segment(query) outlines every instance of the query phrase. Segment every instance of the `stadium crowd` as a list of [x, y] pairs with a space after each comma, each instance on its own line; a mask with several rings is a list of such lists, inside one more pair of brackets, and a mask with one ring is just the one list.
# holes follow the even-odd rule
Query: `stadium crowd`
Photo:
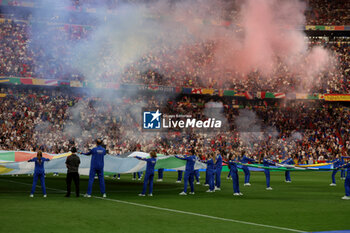
[[346, 25], [350, 25], [350, 5], [349, 1], [345, 0], [331, 1], [333, 0], [308, 0], [306, 1], [310, 7], [306, 12], [306, 21], [308, 25], [328, 25], [333, 26]]
[[[51, 89], [23, 91], [19, 89], [6, 87], [0, 93], [9, 94], [0, 100], [0, 150], [37, 150], [39, 147], [45, 151], [55, 153], [66, 152], [72, 143], [81, 148], [88, 148], [95, 137], [102, 137], [111, 154], [138, 150], [146, 151], [151, 147], [159, 148], [160, 152], [172, 154], [183, 153], [188, 145], [194, 146], [198, 153], [205, 154], [214, 149], [219, 149], [228, 152], [237, 148], [244, 150], [256, 157], [261, 153], [267, 152], [276, 156], [295, 155], [303, 162], [330, 158], [340, 153], [345, 153], [350, 149], [349, 118], [349, 109], [335, 104], [309, 104], [305, 102], [296, 102], [290, 107], [260, 106], [238, 111], [235, 99], [219, 99], [223, 104], [227, 121], [227, 129], [223, 132], [212, 133], [175, 131], [167, 133], [143, 134], [140, 127], [142, 107], [152, 107], [161, 108], [163, 113], [172, 113], [193, 114], [205, 120], [205, 105], [211, 100], [207, 98], [183, 96], [169, 99], [152, 95], [118, 96], [108, 100], [102, 97], [91, 97], [67, 91], [57, 93]], [[294, 75], [281, 62], [275, 71], [276, 75], [261, 80], [259, 72], [247, 74], [219, 70], [212, 66], [216, 43], [209, 41], [196, 42], [189, 45], [180, 45], [176, 49], [172, 47], [148, 48], [149, 53], [145, 54], [137, 61], [122, 69], [123, 65], [115, 62], [111, 69], [110, 50], [111, 44], [107, 42], [100, 52], [99, 67], [89, 67], [94, 82], [112, 82], [171, 86], [216, 88], [255, 92], [260, 91], [283, 92], [297, 91], [303, 79]], [[74, 44], [83, 42], [94, 28], [80, 25], [53, 23], [49, 30], [37, 32], [38, 25], [29, 23], [25, 20], [12, 20], [2, 19], [0, 23], [0, 76], [80, 81], [89, 80], [81, 72], [74, 68], [75, 51], [71, 49]], [[331, 39], [309, 37], [309, 46], [324, 46], [336, 54], [340, 72], [330, 71], [316, 78], [314, 86], [305, 91], [311, 93], [350, 93], [350, 37], [335, 37]], [[349, 12], [348, 1], [308, 0], [310, 7], [306, 13], [307, 24], [340, 25], [349, 23]], [[253, 128], [257, 128], [256, 132], [240, 129], [237, 122], [244, 118], [259, 119]], [[75, 0], [73, 4], [77, 7], [86, 4], [94, 5], [97, 0]], [[114, 8], [119, 1], [105, 0], [106, 4]], [[253, 105], [247, 101], [246, 106]]]
[[[159, 108], [163, 114], [190, 114], [198, 119], [206, 120], [213, 100], [209, 97], [197, 96], [183, 96], [171, 98], [141, 93], [132, 97], [126, 95], [106, 98], [89, 96], [68, 91], [38, 90], [21, 90], [5, 87], [0, 92], [7, 93], [6, 97], [0, 98], [0, 150], [20, 150], [35, 151], [41, 149], [46, 152], [57, 153], [66, 152], [74, 144], [82, 150], [90, 149], [96, 137], [102, 137], [110, 154], [124, 153], [137, 150], [148, 151], [153, 148], [158, 148], [159, 152], [171, 154], [180, 154], [185, 152], [189, 146], [195, 148], [196, 152], [203, 155], [217, 149], [227, 152], [238, 151], [245, 151], [252, 156], [258, 158], [261, 153], [267, 152], [276, 158], [280, 158], [291, 155], [303, 163], [333, 158], [336, 155], [350, 152], [350, 135], [349, 128], [350, 112], [349, 108], [337, 104], [311, 103], [303, 101], [289, 103], [288, 107], [277, 103], [266, 106], [258, 106], [249, 101], [245, 103], [245, 108], [237, 109], [236, 100], [223, 98], [215, 100], [222, 102], [224, 111], [222, 119], [227, 119], [226, 127], [219, 131], [176, 130], [167, 132], [148, 133], [142, 132], [142, 107]], [[247, 128], [241, 127], [246, 124]]]
[[[308, 7], [305, 13], [307, 25], [330, 25], [334, 26], [343, 25], [350, 25], [350, 3], [346, 0], [339, 0], [335, 1], [329, 0], [306, 0], [303, 2], [307, 3]], [[79, 10], [81, 6], [93, 7], [102, 4], [106, 6], [110, 9], [114, 9], [126, 3], [130, 4], [143, 3], [154, 4], [155, 0], [105, 0], [101, 1], [91, 0], [72, 0], [72, 5], [76, 7], [77, 10]], [[234, 4], [227, 5], [232, 7], [232, 11], [231, 18], [234, 18], [237, 12]], [[228, 0], [225, 2], [230, 3]]]
[[[243, 91], [264, 91], [279, 92], [298, 91], [303, 83], [303, 78], [293, 74], [282, 62], [274, 71], [274, 75], [262, 79], [260, 72], [253, 72], [246, 74], [216, 69], [213, 61], [215, 46], [213, 42], [204, 41], [185, 46], [180, 46], [175, 50], [171, 47], [151, 48], [147, 49], [150, 53], [145, 54], [137, 61], [125, 67], [111, 60], [115, 58], [109, 54], [111, 45], [108, 41], [100, 52], [102, 57], [96, 65], [90, 67], [93, 81], [145, 84], [153, 84], [169, 86], [198, 87], [229, 89]], [[72, 50], [72, 45], [78, 42], [83, 42], [92, 29], [82, 26], [54, 26], [44, 32], [34, 33], [37, 29], [25, 22], [4, 21], [0, 26], [0, 76], [26, 77], [33, 78], [67, 80], [91, 80], [91, 77], [87, 77], [74, 67], [76, 51]], [[325, 47], [336, 54], [339, 66], [338, 71], [331, 70], [315, 78], [312, 85], [303, 92], [334, 93], [350, 93], [350, 72], [349, 68], [350, 60], [350, 40], [348, 36], [331, 40], [316, 38], [310, 38], [310, 47], [318, 45]], [[31, 36], [29, 32], [33, 32]]]

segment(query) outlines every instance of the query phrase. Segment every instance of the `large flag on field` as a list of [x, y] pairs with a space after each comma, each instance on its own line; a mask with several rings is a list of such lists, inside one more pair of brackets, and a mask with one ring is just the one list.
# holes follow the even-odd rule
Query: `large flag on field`
[[[31, 152], [16, 152], [10, 151], [8, 152], [0, 151], [0, 158], [0, 175], [21, 174], [29, 174], [34, 172], [34, 162], [26, 162], [31, 158], [35, 157], [37, 153]], [[135, 156], [144, 157], [142, 158], [149, 157], [149, 153], [139, 152], [133, 152], [127, 157], [119, 157], [110, 155], [106, 155], [104, 161], [104, 172], [109, 173], [132, 173], [146, 170], [146, 162], [135, 158]], [[66, 173], [67, 169], [65, 164], [66, 158], [70, 153], [56, 155], [44, 153], [44, 157], [52, 159], [44, 165], [46, 174], [55, 172], [62, 173]], [[179, 170], [185, 170], [186, 161], [175, 158], [173, 155], [167, 156], [159, 154], [157, 158], [156, 169], [161, 168]], [[91, 156], [79, 155], [81, 162], [79, 169], [79, 173], [83, 175], [89, 175]], [[206, 165], [198, 161], [195, 163], [195, 169], [205, 169]], [[22, 153], [17, 156], [16, 153]]]

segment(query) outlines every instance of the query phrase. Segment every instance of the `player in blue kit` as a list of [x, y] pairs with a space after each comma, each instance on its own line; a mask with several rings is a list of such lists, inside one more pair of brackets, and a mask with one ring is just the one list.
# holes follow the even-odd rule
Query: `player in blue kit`
[[206, 161], [201, 161], [207, 164], [207, 170], [206, 168], [207, 173], [209, 188], [206, 192], [215, 192], [214, 177], [215, 179], [215, 155], [212, 153], [211, 152], [208, 156]]
[[159, 168], [158, 171], [158, 179], [157, 180], [158, 182], [162, 182], [163, 180], [164, 168]]
[[[248, 167], [243, 165], [242, 168], [243, 171], [245, 176], [244, 186], [249, 186], [252, 185], [248, 182], [250, 182], [250, 172]], [[247, 157], [245, 156], [245, 152], [243, 151], [240, 158], [239, 157], [239, 162], [243, 164], [247, 164], [249, 162], [253, 163], [254, 161], [255, 163], [255, 160]]]
[[193, 174], [195, 174], [196, 184], [200, 184], [200, 173], [198, 169], [194, 170], [195, 173]]
[[221, 190], [221, 179], [222, 163], [223, 161], [222, 156], [218, 150], [216, 155], [215, 170], [215, 190]]
[[[289, 157], [280, 163], [282, 164], [291, 165], [295, 164], [291, 156], [287, 156]], [[290, 171], [288, 170], [286, 170], [285, 173], [285, 182], [287, 183], [291, 183]]]
[[42, 156], [42, 152], [40, 151], [37, 152], [37, 157], [28, 160], [28, 162], [35, 162], [35, 165], [33, 179], [33, 183], [30, 195], [30, 197], [34, 197], [34, 194], [38, 178], [40, 179], [43, 195], [43, 197], [47, 197], [46, 189], [45, 184], [45, 177], [44, 162], [49, 161], [50, 161], [50, 159], [44, 158]]
[[136, 156], [137, 159], [142, 160], [147, 162], [146, 168], [146, 172], [144, 177], [144, 181], [142, 193], [139, 194], [139, 196], [145, 196], [145, 195], [148, 183], [149, 185], [149, 196], [153, 196], [153, 184], [154, 174], [154, 170], [156, 163], [156, 158], [157, 156], [155, 151], [152, 151], [150, 154], [151, 157], [149, 158], [144, 158]]
[[209, 180], [208, 169], [206, 169], [205, 174], [205, 181], [204, 186], [209, 186]]
[[144, 172], [134, 172], [132, 178], [132, 180], [136, 180], [136, 175], [138, 178], [138, 180], [141, 180], [143, 173]]
[[191, 190], [192, 191], [188, 194], [195, 194], [194, 191], [194, 167], [196, 160], [197, 160], [195, 155], [194, 154], [194, 150], [190, 150], [189, 155], [185, 156], [180, 156], [176, 155], [175, 157], [179, 159], [186, 160], [186, 165], [184, 177], [184, 188], [183, 192], [179, 193], [179, 195], [187, 195], [187, 182], [189, 182]]
[[239, 181], [238, 172], [237, 163], [238, 161], [235, 155], [234, 154], [230, 154], [229, 157], [228, 162], [223, 162], [227, 164], [228, 164], [230, 171], [230, 176], [232, 177], [233, 185], [233, 191], [235, 192], [232, 194], [236, 196], [243, 195], [240, 191], [239, 186]]
[[344, 184], [345, 192], [345, 196], [341, 198], [344, 200], [350, 200], [350, 164], [349, 162], [337, 168], [338, 169], [342, 168], [342, 169], [346, 168], [347, 172], [347, 176], [346, 176]]
[[339, 155], [337, 155], [335, 159], [329, 162], [332, 163], [333, 163], [333, 168], [336, 170], [333, 170], [331, 178], [332, 178], [332, 184], [331, 182], [330, 186], [336, 186], [336, 181], [335, 176], [338, 171], [338, 169], [337, 168], [341, 166], [342, 166], [343, 163], [342, 162], [339, 158]]
[[[267, 186], [266, 190], [272, 190], [271, 186], [270, 185], [270, 170], [268, 169], [264, 169], [264, 171], [266, 179], [266, 186]], [[269, 159], [268, 158], [266, 154], [265, 154], [263, 158], [263, 166], [265, 167], [269, 167], [271, 165], [275, 165], [275, 162], [274, 162]]]
[[183, 171], [182, 170], [178, 170], [177, 173], [178, 173], [178, 177], [176, 181], [176, 183], [181, 183], [182, 178], [183, 174]]
[[104, 198], [105, 197], [106, 197], [105, 187], [104, 174], [104, 170], [103, 172], [104, 166], [104, 157], [106, 154], [106, 150], [102, 145], [102, 140], [97, 138], [96, 142], [96, 146], [87, 153], [84, 153], [84, 155], [92, 155], [91, 160], [89, 176], [89, 179], [87, 193], [83, 196], [87, 197], [91, 197], [92, 190], [92, 186], [94, 181], [95, 174], [99, 175], [98, 176], [100, 187], [100, 191]]
[[[346, 172], [343, 168], [341, 171], [341, 179], [345, 180], [346, 174]], [[344, 159], [345, 158], [347, 158], [342, 156], [341, 159], [341, 165], [344, 165], [345, 164]]]

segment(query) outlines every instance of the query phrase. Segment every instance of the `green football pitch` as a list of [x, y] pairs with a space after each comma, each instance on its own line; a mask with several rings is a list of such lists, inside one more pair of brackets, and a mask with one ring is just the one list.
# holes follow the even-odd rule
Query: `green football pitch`
[[[284, 183], [284, 173], [278, 172], [271, 172], [271, 183], [272, 191], [265, 190], [265, 175], [261, 172], [251, 172], [251, 187], [243, 187], [243, 173], [239, 172], [240, 180], [240, 189], [244, 196], [233, 196], [232, 181], [226, 179], [227, 172], [222, 173], [222, 190], [214, 193], [206, 193], [207, 187], [203, 186], [205, 173], [201, 171], [201, 185], [195, 185], [195, 195], [179, 196], [183, 188], [183, 183], [179, 184], [175, 183], [177, 172], [165, 172], [164, 182], [155, 182], [153, 196], [139, 197], [138, 193], [142, 191], [142, 181], [131, 181], [131, 174], [123, 174], [120, 180], [106, 179], [107, 198], [100, 198], [98, 180], [94, 181], [93, 198], [75, 197], [65, 198], [65, 173], [55, 178], [49, 173], [46, 178], [48, 197], [43, 199], [39, 184], [33, 199], [29, 197], [32, 177], [24, 176], [0, 176], [0, 194], [1, 218], [0, 232], [33, 232], [38, 233], [45, 232], [120, 232], [124, 233], [189, 232], [211, 233], [216, 232], [306, 232], [340, 230], [350, 230], [350, 202], [341, 199], [344, 194], [344, 181], [340, 180], [338, 172], [336, 187], [329, 187], [331, 172], [291, 172], [292, 183]], [[81, 176], [81, 193], [85, 193], [87, 186], [87, 177]]]

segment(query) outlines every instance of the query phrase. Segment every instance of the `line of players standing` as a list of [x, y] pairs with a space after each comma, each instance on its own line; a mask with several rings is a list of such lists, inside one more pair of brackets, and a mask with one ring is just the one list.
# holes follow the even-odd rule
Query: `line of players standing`
[[[212, 193], [216, 190], [221, 190], [221, 178], [222, 162], [226, 163], [230, 169], [229, 176], [231, 176], [233, 181], [233, 195], [238, 196], [243, 195], [240, 191], [239, 186], [238, 171], [237, 167], [238, 163], [243, 164], [242, 169], [245, 175], [244, 186], [250, 186], [250, 171], [244, 164], [257, 162], [253, 159], [246, 156], [244, 151], [239, 156], [234, 153], [230, 153], [227, 161], [223, 161], [222, 157], [219, 151], [215, 153], [211, 153], [204, 159], [200, 159], [195, 154], [194, 150], [190, 149], [187, 155], [176, 155], [175, 157], [182, 160], [186, 160], [186, 164], [184, 178], [184, 189], [179, 195], [187, 195], [187, 184], [191, 185], [189, 194], [194, 194], [194, 182], [195, 176], [199, 184], [199, 170], [195, 170], [195, 163], [199, 160], [207, 164], [205, 185], [209, 186], [208, 192]], [[89, 178], [88, 189], [84, 197], [91, 197], [92, 185], [96, 174], [98, 175], [100, 186], [100, 190], [103, 196], [106, 197], [104, 177], [104, 157], [107, 151], [102, 146], [102, 139], [96, 139], [96, 146], [84, 155], [92, 155]], [[143, 192], [138, 196], [145, 196], [147, 187], [149, 185], [149, 196], [153, 196], [153, 183], [155, 166], [157, 161], [156, 158], [157, 156], [155, 151], [151, 151], [150, 158], [135, 157], [138, 159], [146, 161], [146, 171], [144, 179]], [[71, 156], [67, 157], [66, 163], [68, 168], [67, 175], [67, 192], [66, 196], [70, 196], [70, 187], [72, 179], [78, 187], [76, 195], [79, 196], [79, 178], [78, 169], [80, 162], [79, 158], [75, 155], [76, 149], [74, 148]], [[30, 197], [33, 197], [37, 181], [40, 177], [44, 196], [46, 198], [44, 162], [49, 160], [42, 157], [42, 153], [38, 152], [36, 157], [27, 162], [35, 162], [35, 167], [33, 180], [33, 184]], [[350, 163], [345, 163], [343, 159], [349, 157], [341, 157], [341, 161], [338, 155], [335, 160], [331, 161], [336, 169], [332, 173], [332, 182], [331, 186], [335, 186], [335, 175], [340, 168], [347, 168], [348, 174], [345, 180], [345, 196], [341, 199], [350, 200]], [[268, 157], [268, 153], [263, 152], [258, 160], [263, 164], [266, 181], [267, 190], [272, 190], [270, 183], [270, 171], [267, 167], [277, 164]], [[294, 164], [293, 160], [290, 156], [280, 163], [290, 165]], [[291, 183], [290, 171], [285, 170], [285, 182]], [[181, 182], [182, 176], [182, 171], [178, 171], [178, 178], [177, 182]], [[160, 169], [160, 179], [162, 181], [163, 169]], [[77, 173], [77, 177], [72, 176], [71, 172]], [[68, 161], [76, 156], [76, 161]]]
[[[207, 164], [205, 185], [210, 187], [206, 192], [214, 192], [217, 190], [221, 190], [221, 177], [222, 163], [228, 164], [230, 171], [227, 178], [231, 177], [233, 182], [233, 195], [238, 196], [243, 195], [240, 191], [239, 187], [238, 168], [238, 163], [243, 164], [241, 167], [245, 175], [244, 182], [244, 186], [250, 186], [250, 172], [248, 166], [244, 166], [244, 164], [251, 163], [257, 163], [257, 161], [246, 156], [244, 151], [239, 155], [236, 153], [229, 153], [227, 161], [223, 161], [220, 151], [216, 151], [216, 153], [210, 153], [205, 159], [199, 160], [203, 162]], [[193, 150], [191, 150], [188, 156], [175, 156], [180, 159], [187, 160], [184, 179], [184, 189], [179, 195], [187, 195], [187, 182], [190, 183], [191, 190], [188, 194], [194, 194], [194, 176], [199, 184], [199, 170], [195, 170], [194, 167], [195, 162], [198, 158]], [[343, 159], [349, 159], [349, 157], [342, 157], [338, 155], [335, 160], [329, 162], [333, 164], [332, 180], [331, 186], [335, 186], [335, 176], [338, 170], [342, 168], [341, 173], [341, 179], [345, 179], [345, 196], [341, 198], [345, 200], [350, 200], [350, 163], [346, 163]], [[266, 190], [273, 190], [270, 184], [270, 171], [269, 166], [275, 166], [276, 162], [272, 161], [267, 152], [262, 152], [258, 162], [263, 164], [265, 177], [266, 177]], [[293, 157], [289, 156], [279, 164], [286, 165], [285, 178], [285, 183], [291, 183], [290, 171], [288, 169], [288, 165], [294, 165]], [[182, 171], [178, 171], [178, 178], [176, 182], [180, 184], [182, 177]], [[347, 168], [348, 173], [347, 178], [345, 178], [345, 168]]]
[[[205, 186], [209, 186], [209, 189], [205, 192], [213, 192], [221, 190], [221, 178], [222, 164], [224, 163], [228, 165], [230, 171], [227, 177], [228, 179], [231, 177], [233, 181], [233, 195], [238, 196], [243, 195], [240, 191], [239, 187], [238, 168], [238, 163], [242, 164], [253, 163], [257, 163], [257, 161], [253, 159], [246, 156], [244, 151], [241, 155], [237, 155], [237, 153], [229, 153], [227, 161], [224, 161], [220, 152], [217, 150], [216, 152], [210, 153], [205, 159], [199, 160], [207, 164]], [[250, 172], [248, 166], [241, 166], [245, 176], [244, 181], [244, 186], [250, 186]], [[271, 165], [277, 164], [271, 160], [264, 154], [260, 159], [260, 163], [263, 163], [264, 167], [268, 167]], [[187, 166], [188, 162], [187, 161], [185, 173], [190, 174], [194, 170], [193, 174], [199, 184], [199, 170], [195, 170], [189, 166]], [[273, 190], [270, 186], [270, 169], [263, 169], [266, 177], [266, 183], [267, 187], [266, 190]], [[179, 195], [187, 195], [187, 177], [185, 174], [184, 185], [184, 190]], [[189, 156], [176, 156], [177, 158], [186, 160], [188, 161], [193, 155], [195, 151], [191, 151]], [[290, 171], [285, 171], [285, 178], [287, 183], [291, 183]], [[286, 160], [282, 161], [282, 164], [294, 164], [293, 158], [289, 157]], [[189, 181], [191, 188], [190, 194], [194, 194], [193, 185], [193, 179], [190, 175]], [[178, 178], [176, 182], [180, 184], [182, 177], [182, 171], [178, 171]], [[198, 156], [194, 158], [198, 161]]]

